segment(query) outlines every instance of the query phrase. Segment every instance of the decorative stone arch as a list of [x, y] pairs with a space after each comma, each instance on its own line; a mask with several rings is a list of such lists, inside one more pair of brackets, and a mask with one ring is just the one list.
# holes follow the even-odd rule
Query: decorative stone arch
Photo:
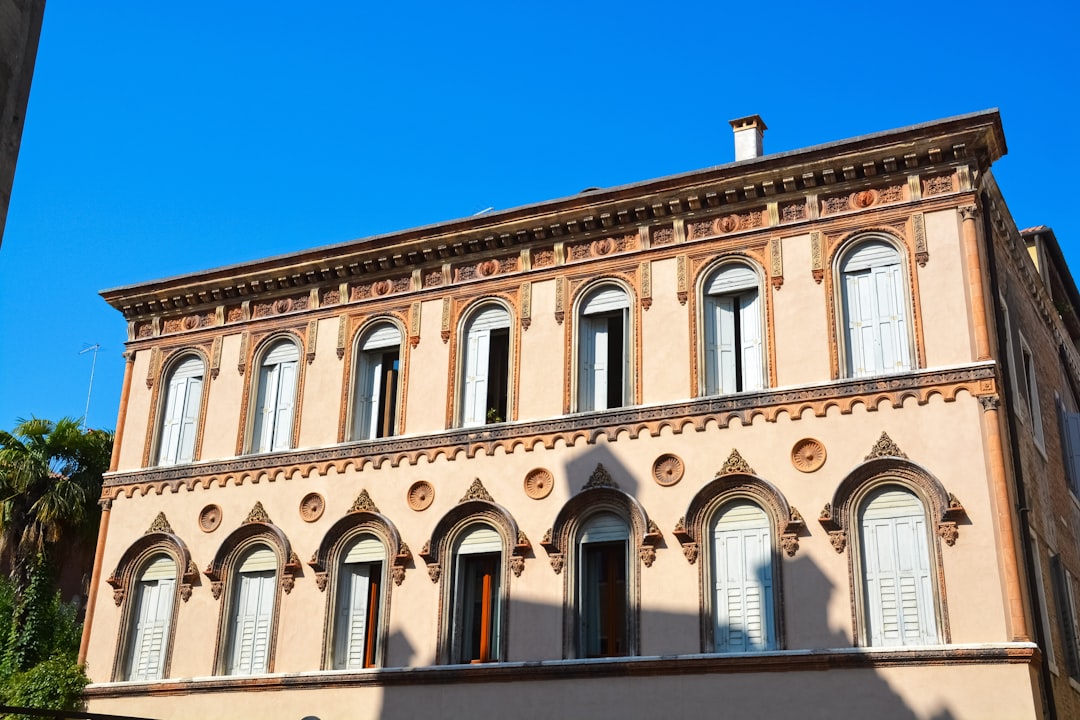
[[959, 535], [958, 521], [967, 515], [959, 499], [946, 490], [940, 481], [926, 469], [909, 459], [884, 431], [865, 461], [845, 477], [837, 488], [830, 503], [826, 504], [818, 520], [830, 536], [830, 541], [837, 553], [843, 553], [847, 546], [849, 533], [857, 522], [855, 515], [862, 500], [869, 492], [883, 485], [900, 485], [915, 493], [925, 504], [936, 536], [950, 546], [954, 545]]
[[392, 577], [395, 585], [400, 586], [405, 576], [406, 566], [412, 558], [411, 550], [401, 538], [396, 527], [375, 505], [365, 488], [360, 494], [344, 517], [335, 522], [326, 533], [308, 564], [315, 572], [315, 581], [320, 591], [325, 591], [334, 561], [351, 541], [361, 534], [372, 534], [386, 546]]
[[546, 532], [541, 544], [548, 553], [552, 567], [556, 574], [561, 574], [568, 553], [573, 546], [576, 535], [587, 520], [596, 513], [607, 512], [616, 514], [629, 522], [633, 541], [632, 550], [646, 567], [651, 567], [655, 559], [655, 549], [662, 539], [662, 534], [655, 522], [649, 519], [638, 500], [621, 489], [602, 464], [598, 464], [581, 491], [561, 508], [551, 528]]
[[760, 304], [761, 341], [764, 347], [762, 374], [765, 387], [777, 386], [775, 348], [775, 324], [773, 320], [773, 295], [767, 291], [770, 277], [760, 257], [750, 252], [736, 250], [702, 263], [693, 273], [690, 307], [690, 391], [692, 397], [705, 396], [705, 364], [704, 360], [706, 327], [705, 310], [705, 288], [707, 280], [714, 274], [730, 266], [743, 266], [751, 270], [757, 277], [758, 296]]
[[386, 324], [394, 326], [400, 334], [400, 375], [398, 383], [398, 397], [399, 417], [394, 434], [399, 434], [403, 431], [404, 412], [400, 411], [405, 407], [407, 398], [408, 378], [408, 358], [413, 345], [408, 341], [409, 335], [405, 320], [397, 313], [386, 311], [360, 320], [351, 331], [351, 336], [346, 340], [348, 319], [345, 315], [340, 319], [339, 336], [337, 351], [339, 359], [344, 359], [343, 368], [343, 377], [338, 428], [338, 443], [345, 442], [351, 431], [356, 376], [358, 368], [359, 343], [366, 333], [376, 326]]
[[466, 339], [465, 330], [470, 320], [486, 306], [496, 306], [504, 310], [509, 316], [509, 349], [507, 385], [508, 389], [506, 422], [516, 420], [519, 391], [521, 334], [518, 328], [519, 308], [514, 298], [504, 293], [490, 293], [463, 302], [451, 302], [449, 298], [444, 306], [441, 335], [444, 343], [449, 342], [449, 370], [446, 412], [446, 428], [456, 427], [460, 422], [460, 409], [464, 370], [465, 354], [464, 344]]
[[294, 414], [292, 428], [291, 447], [295, 448], [298, 444], [306, 369], [313, 359], [314, 353], [314, 337], [306, 337], [300, 330], [293, 328], [286, 328], [268, 332], [252, 340], [246, 332], [242, 337], [238, 370], [243, 376], [247, 367], [252, 368], [247, 381], [243, 383], [243, 392], [241, 400], [241, 413], [235, 454], [240, 455], [250, 452], [255, 411], [254, 407], [262, 360], [270, 348], [282, 341], [293, 343], [297, 348], [298, 356]]
[[[126, 549], [113, 572], [106, 581], [114, 590], [113, 598], [117, 607], [124, 606], [121, 611], [122, 620], [113, 663], [112, 677], [114, 681], [121, 679], [126, 651], [130, 642], [134, 624], [132, 615], [135, 611], [130, 591], [142, 570], [153, 557], [164, 554], [174, 561], [177, 569], [177, 596], [186, 603], [190, 598], [193, 584], [197, 584], [199, 573], [186, 545], [173, 531], [163, 512], [159, 512], [147, 531]], [[175, 634], [178, 605], [174, 597], [170, 622], [170, 634], [163, 666], [164, 677], [168, 677], [173, 645], [172, 638]]]
[[[563, 648], [565, 657], [579, 656], [581, 652], [581, 641], [579, 629], [580, 612], [575, 565], [577, 561], [575, 550], [583, 529], [591, 518], [603, 513], [616, 515], [628, 523], [630, 538], [627, 561], [627, 625], [628, 655], [636, 655], [640, 647], [640, 564], [650, 568], [655, 559], [655, 548], [662, 540], [662, 534], [655, 522], [649, 519], [641, 504], [631, 495], [621, 489], [601, 463], [599, 463], [579, 493], [565, 503], [557, 515], [553, 525], [546, 533], [541, 543], [547, 552], [554, 572], [563, 575]], [[568, 566], [568, 572], [563, 573], [563, 568]]]
[[[923, 503], [932, 532], [928, 545], [934, 589], [933, 600], [941, 641], [947, 643], [952, 640], [946, 603], [945, 579], [942, 570], [941, 541], [952, 547], [958, 538], [958, 521], [966, 517], [966, 512], [958, 499], [946, 490], [940, 481], [925, 468], [910, 460], [884, 431], [863, 462], [845, 477], [837, 488], [830, 503], [826, 504], [819, 519], [837, 553], [842, 553], [850, 546], [849, 539], [851, 532], [858, 533], [860, 507], [869, 494], [883, 487], [896, 486], [913, 493]], [[861, 590], [861, 547], [857, 545], [848, 555], [849, 581], [851, 600], [853, 633], [858, 642], [868, 644], [863, 594]]]
[[[335, 636], [336, 606], [341, 592], [340, 581], [341, 559], [351, 543], [364, 535], [374, 536], [385, 547], [387, 563], [382, 571], [383, 577], [390, 576], [396, 586], [404, 580], [406, 566], [412, 558], [411, 550], [401, 539], [397, 529], [387, 517], [381, 514], [365, 489], [359, 495], [345, 515], [333, 524], [324, 536], [308, 565], [314, 570], [317, 588], [321, 591], [332, 588], [326, 599], [322, 655], [325, 669], [332, 667], [332, 650]], [[382, 665], [385, 657], [386, 633], [390, 616], [390, 588], [379, 578], [379, 594], [377, 623], [374, 624], [377, 641], [377, 665]]]
[[[797, 509], [789, 505], [785, 497], [773, 484], [758, 475], [734, 448], [729, 457], [715, 477], [698, 491], [691, 500], [685, 515], [677, 523], [674, 534], [682, 545], [687, 561], [695, 565], [703, 550], [709, 559], [712, 548], [709, 543], [712, 522], [721, 509], [733, 502], [746, 501], [760, 508], [768, 518], [773, 538], [769, 554], [772, 573], [772, 594], [774, 614], [766, 620], [772, 626], [777, 647], [784, 647], [783, 578], [778, 550], [782, 549], [791, 558], [799, 548], [799, 536], [806, 531], [804, 520]], [[713, 593], [710, 589], [715, 581], [716, 566], [711, 562], [702, 561], [699, 572], [699, 594], [702, 652], [713, 652], [716, 644], [715, 631], [717, 613]]]
[[881, 242], [892, 246], [897, 251], [905, 281], [906, 309], [910, 323], [908, 334], [911, 345], [910, 350], [913, 369], [925, 367], [926, 354], [922, 331], [921, 305], [919, 299], [918, 273], [914, 269], [916, 265], [916, 252], [905, 236], [905, 225], [898, 226], [875, 225], [860, 228], [828, 238], [825, 249], [820, 248], [820, 237], [815, 251], [825, 258], [819, 266], [815, 260], [814, 278], [819, 282], [826, 277], [826, 295], [829, 304], [830, 348], [833, 377], [837, 379], [843, 376], [847, 349], [844, 339], [841, 266], [845, 258], [859, 246], [866, 243]]
[[531, 544], [508, 510], [494, 501], [479, 479], [475, 479], [469, 489], [456, 506], [446, 513], [437, 523], [430, 538], [419, 553], [427, 565], [429, 575], [433, 583], [438, 583], [442, 575], [444, 564], [460, 531], [474, 520], [486, 521], [498, 530], [503, 540], [503, 551], [508, 560], [507, 564], [515, 577], [519, 577], [524, 569], [524, 560], [531, 550]]
[[301, 563], [282, 530], [272, 522], [260, 502], [256, 502], [243, 523], [223, 540], [210, 565], [204, 570], [204, 574], [211, 580], [211, 591], [214, 599], [219, 599], [225, 588], [230, 569], [240, 555], [254, 544], [261, 543], [270, 547], [277, 557], [281, 577], [278, 585], [287, 595], [294, 588], [296, 576], [301, 573]]
[[[642, 364], [640, 335], [642, 322], [641, 305], [638, 301], [639, 289], [631, 278], [622, 274], [608, 273], [582, 281], [569, 291], [570, 322], [564, 324], [556, 311], [557, 318], [564, 327], [564, 414], [580, 411], [578, 397], [581, 380], [579, 368], [580, 333], [582, 305], [588, 296], [607, 285], [617, 288], [626, 294], [628, 305], [626, 319], [627, 324], [625, 341], [628, 349], [629, 377], [623, 380], [628, 384], [626, 405], [639, 405], [642, 401], [640, 376]], [[557, 305], [562, 306], [557, 296]]]
[[[242, 555], [255, 545], [266, 545], [276, 554], [279, 573], [278, 588], [288, 594], [293, 589], [296, 577], [301, 571], [301, 563], [282, 530], [272, 523], [261, 503], [257, 501], [242, 524], [224, 539], [209, 566], [203, 572], [211, 581], [211, 591], [215, 600], [219, 600], [225, 590], [226, 601], [221, 606], [215, 644], [215, 673], [221, 672], [226, 663], [231, 617], [230, 607], [234, 590], [230, 590], [227, 582], [235, 577], [234, 567]], [[281, 604], [279, 595], [275, 598], [267, 657], [266, 672], [273, 672], [276, 646], [277, 630]]]
[[122, 604], [135, 578], [136, 571], [140, 569], [143, 563], [153, 555], [164, 553], [175, 561], [178, 571], [178, 585], [180, 598], [185, 602], [190, 598], [193, 584], [197, 584], [199, 572], [191, 558], [186, 544], [174, 533], [163, 512], [159, 513], [148, 530], [125, 550], [113, 572], [106, 581], [114, 590], [114, 602], [118, 607]]
[[164, 411], [163, 395], [167, 395], [168, 387], [165, 381], [185, 358], [194, 357], [201, 361], [204, 369], [203, 380], [195, 442], [193, 460], [200, 460], [203, 438], [203, 434], [210, 387], [210, 379], [217, 377], [217, 371], [212, 369], [211, 358], [206, 348], [198, 345], [186, 345], [162, 350], [156, 378], [148, 379], [148, 386], [152, 386], [148, 421], [145, 440], [143, 447], [143, 467], [150, 467], [152, 462], [157, 462]]
[[442, 579], [437, 626], [439, 630], [438, 654], [440, 663], [449, 663], [454, 652], [453, 610], [455, 589], [448, 578], [454, 574], [443, 570], [452, 559], [455, 544], [469, 528], [479, 523], [490, 525], [502, 539], [502, 553], [500, 591], [496, 601], [501, 604], [500, 621], [497, 635], [499, 649], [495, 657], [506, 659], [508, 626], [508, 594], [510, 573], [519, 578], [524, 568], [524, 559], [531, 549], [531, 544], [510, 513], [495, 502], [477, 477], [457, 504], [437, 522], [430, 538], [419, 553], [426, 563], [431, 581], [438, 584]]
[[684, 516], [680, 518], [673, 533], [682, 546], [687, 561], [692, 565], [696, 562], [707, 533], [707, 523], [716, 511], [733, 500], [746, 499], [760, 506], [769, 517], [775, 536], [776, 547], [782, 548], [789, 557], [794, 557], [799, 548], [799, 536], [805, 532], [805, 522], [797, 509], [789, 505], [782, 493], [770, 482], [750, 472], [720, 472], [694, 495]]

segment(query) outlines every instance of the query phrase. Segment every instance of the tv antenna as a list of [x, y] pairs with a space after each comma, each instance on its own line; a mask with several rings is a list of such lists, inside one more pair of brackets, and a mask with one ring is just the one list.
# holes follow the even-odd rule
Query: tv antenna
[[92, 390], [94, 375], [96, 367], [96, 359], [101, 346], [96, 343], [85, 347], [78, 354], [82, 355], [93, 350], [93, 358], [86, 404], [82, 421], [82, 427], [85, 432], [86, 424], [89, 408]]

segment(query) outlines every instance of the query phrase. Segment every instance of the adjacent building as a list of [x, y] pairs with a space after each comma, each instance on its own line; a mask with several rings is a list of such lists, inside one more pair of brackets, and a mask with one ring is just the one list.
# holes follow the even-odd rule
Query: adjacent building
[[1080, 353], [1080, 297], [1051, 229], [1017, 230], [990, 168], [1007, 151], [998, 112], [987, 111], [775, 155], [762, 155], [763, 122], [756, 116], [733, 121], [737, 160], [727, 165], [102, 293], [128, 319], [127, 365], [83, 644], [91, 711], [161, 718], [643, 717], [680, 713], [741, 717], [1032, 718], [1080, 716]]

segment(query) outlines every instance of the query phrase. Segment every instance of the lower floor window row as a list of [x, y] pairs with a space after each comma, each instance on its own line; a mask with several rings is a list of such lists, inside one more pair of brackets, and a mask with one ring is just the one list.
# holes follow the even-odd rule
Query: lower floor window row
[[[939, 579], [925, 503], [905, 485], [886, 484], [861, 497], [853, 516], [852, 568], [858, 621], [856, 644], [888, 647], [938, 644], [941, 640]], [[702, 632], [706, 649], [718, 653], [742, 653], [782, 648], [778, 583], [781, 566], [772, 516], [760, 505], [743, 497], [717, 503], [704, 525], [699, 579], [704, 590]], [[613, 657], [637, 654], [639, 565], [630, 521], [612, 511], [595, 512], [577, 526], [562, 578], [567, 583], [565, 617], [569, 657]], [[503, 532], [485, 521], [466, 521], [454, 537], [442, 584], [444, 661], [466, 664], [505, 660], [509, 575], [506, 570], [509, 546]], [[388, 623], [389, 557], [385, 541], [373, 534], [361, 533], [343, 543], [329, 574], [324, 668], [356, 670], [384, 665], [384, 632]], [[225, 587], [221, 640], [215, 671], [229, 676], [272, 672], [282, 573], [280, 554], [268, 544], [254, 543], [236, 556]], [[145, 681], [165, 677], [178, 602], [178, 564], [168, 553], [158, 553], [144, 560], [134, 576], [117, 672], [118, 679]]]

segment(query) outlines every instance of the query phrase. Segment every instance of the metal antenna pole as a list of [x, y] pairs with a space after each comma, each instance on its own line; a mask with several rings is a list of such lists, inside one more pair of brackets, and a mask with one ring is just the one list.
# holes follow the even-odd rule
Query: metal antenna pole
[[100, 345], [96, 343], [85, 348], [78, 353], [81, 355], [89, 351], [93, 350], [93, 358], [89, 385], [88, 392], [82, 425], [85, 432], [86, 424], [89, 408], [92, 390], [94, 375], [96, 367], [96, 360]]

